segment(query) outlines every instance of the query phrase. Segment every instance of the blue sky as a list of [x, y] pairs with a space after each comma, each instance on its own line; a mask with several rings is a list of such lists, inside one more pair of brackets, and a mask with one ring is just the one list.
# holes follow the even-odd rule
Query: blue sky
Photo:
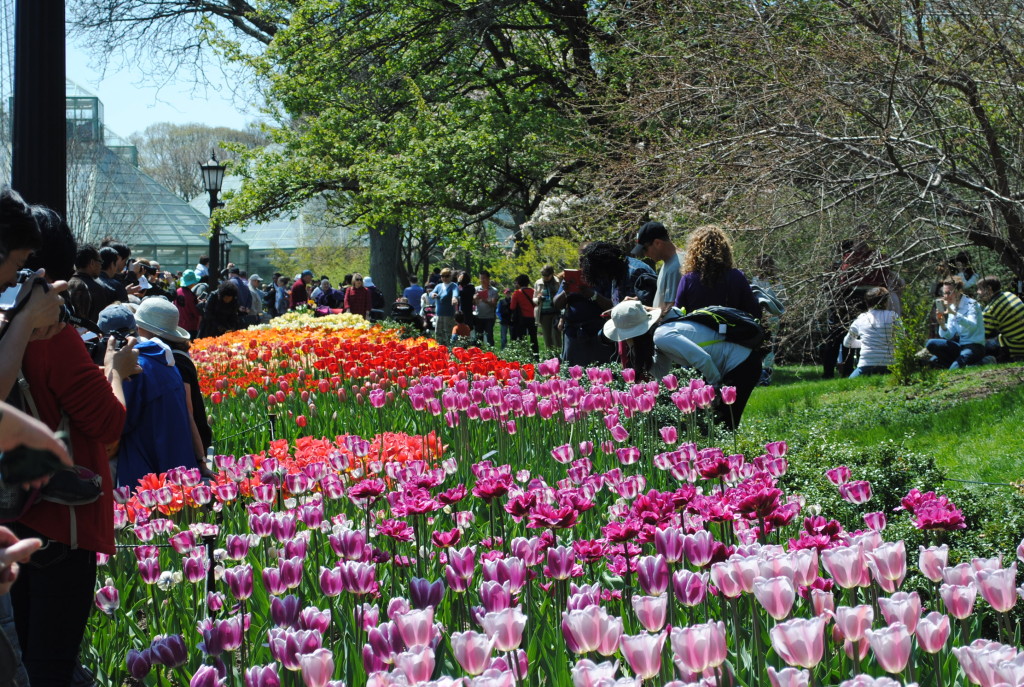
[[120, 136], [126, 138], [154, 123], [169, 122], [180, 124], [196, 122], [214, 126], [241, 128], [258, 118], [258, 112], [226, 88], [219, 91], [178, 80], [157, 86], [152, 79], [146, 79], [141, 72], [119, 64], [111, 64], [102, 75], [95, 68], [95, 62], [86, 51], [69, 42], [67, 46], [67, 77], [100, 98], [104, 106], [104, 118], [106, 126]]

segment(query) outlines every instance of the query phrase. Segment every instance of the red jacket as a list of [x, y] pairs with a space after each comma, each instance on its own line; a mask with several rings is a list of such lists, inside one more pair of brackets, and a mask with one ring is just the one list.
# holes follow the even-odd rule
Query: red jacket
[[177, 289], [175, 304], [179, 311], [179, 326], [189, 332], [197, 332], [199, 328], [201, 319], [201, 314], [198, 308], [198, 299], [194, 292], [189, 288], [182, 286]]
[[525, 287], [527, 288], [518, 289], [514, 291], [511, 298], [510, 309], [518, 313], [519, 316], [525, 318], [534, 318], [534, 306], [533, 302], [534, 292], [533, 288]]
[[[79, 548], [114, 555], [113, 508], [112, 483], [105, 446], [120, 440], [125, 418], [125, 409], [116, 398], [100, 368], [93, 363], [82, 340], [73, 328], [67, 327], [51, 339], [29, 343], [24, 356], [22, 368], [42, 421], [55, 431], [59, 427], [63, 410], [70, 420], [71, 447], [73, 462], [98, 474], [102, 477], [103, 496], [92, 504], [75, 507]], [[42, 501], [33, 506], [20, 522], [46, 536], [71, 545], [69, 507]]]
[[365, 287], [348, 287], [345, 292], [344, 305], [345, 311], [366, 317], [371, 309], [372, 305], [372, 296], [369, 290]]
[[289, 309], [295, 309], [302, 305], [307, 304], [309, 297], [304, 280], [299, 279], [291, 286], [289, 294]]

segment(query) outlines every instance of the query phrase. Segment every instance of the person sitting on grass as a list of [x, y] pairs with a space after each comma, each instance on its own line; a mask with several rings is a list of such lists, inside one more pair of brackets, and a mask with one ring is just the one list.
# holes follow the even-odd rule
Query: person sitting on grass
[[848, 378], [854, 378], [864, 375], [887, 374], [895, 359], [895, 347], [894, 330], [899, 326], [900, 318], [896, 313], [888, 309], [889, 291], [884, 287], [874, 287], [866, 294], [865, 299], [868, 310], [857, 317], [850, 326], [849, 331], [844, 341], [844, 347], [861, 349], [858, 366]]
[[994, 276], [987, 276], [977, 283], [977, 298], [985, 305], [983, 316], [986, 340], [986, 353], [1000, 363], [1010, 361], [1016, 362], [1024, 361], [1024, 302], [1011, 292], [1002, 290], [1000, 279]]
[[959, 369], [967, 366], [980, 364], [985, 352], [985, 331], [981, 307], [978, 302], [964, 294], [964, 281], [957, 275], [944, 280], [942, 287], [942, 297], [936, 308], [936, 319], [939, 325], [939, 338], [927, 340], [926, 348], [932, 355], [929, 363], [939, 367], [951, 369]]

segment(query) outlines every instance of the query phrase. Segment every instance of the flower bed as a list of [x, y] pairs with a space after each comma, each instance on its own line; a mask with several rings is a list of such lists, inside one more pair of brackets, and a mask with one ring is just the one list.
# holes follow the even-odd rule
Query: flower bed
[[[112, 684], [129, 674], [153, 684], [170, 677], [196, 685], [245, 684], [453, 685], [820, 684], [953, 684], [964, 678], [981, 685], [1024, 684], [1024, 654], [1018, 653], [1016, 567], [997, 557], [962, 561], [944, 540], [967, 523], [955, 504], [928, 489], [899, 494], [901, 509], [871, 507], [881, 499], [855, 469], [821, 466], [843, 506], [842, 522], [829, 512], [813, 513], [801, 495], [784, 489], [791, 457], [782, 441], [746, 457], [711, 444], [703, 434], [716, 392], [698, 382], [637, 383], [598, 369], [560, 371], [554, 362], [531, 369], [419, 341], [390, 341], [342, 330], [333, 342], [321, 332], [275, 333], [267, 343], [240, 334], [207, 345], [204, 369], [218, 423], [274, 414], [275, 439], [248, 434], [249, 450], [216, 457], [216, 483], [202, 485], [195, 471], [149, 477], [135, 493], [120, 493], [116, 522], [124, 549], [100, 568], [110, 580], [99, 593], [88, 655]], [[933, 541], [910, 553], [903, 538], [885, 534], [909, 529]], [[244, 354], [251, 369], [233, 366], [231, 350]], [[373, 366], [359, 357], [381, 356]]]

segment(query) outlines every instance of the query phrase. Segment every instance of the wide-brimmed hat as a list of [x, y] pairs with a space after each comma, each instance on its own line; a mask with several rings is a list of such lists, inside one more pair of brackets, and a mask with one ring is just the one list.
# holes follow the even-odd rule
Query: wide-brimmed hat
[[200, 282], [200, 279], [192, 269], [188, 269], [183, 272], [181, 278], [181, 285], [187, 288]]
[[646, 333], [655, 322], [660, 318], [661, 314], [659, 310], [648, 311], [639, 300], [628, 300], [620, 303], [611, 309], [610, 320], [603, 326], [603, 332], [608, 339], [615, 341], [623, 341]]
[[178, 326], [179, 312], [176, 306], [163, 298], [147, 298], [142, 301], [135, 313], [136, 324], [140, 329], [144, 329], [160, 337], [173, 341], [189, 341], [190, 335], [186, 330]]

